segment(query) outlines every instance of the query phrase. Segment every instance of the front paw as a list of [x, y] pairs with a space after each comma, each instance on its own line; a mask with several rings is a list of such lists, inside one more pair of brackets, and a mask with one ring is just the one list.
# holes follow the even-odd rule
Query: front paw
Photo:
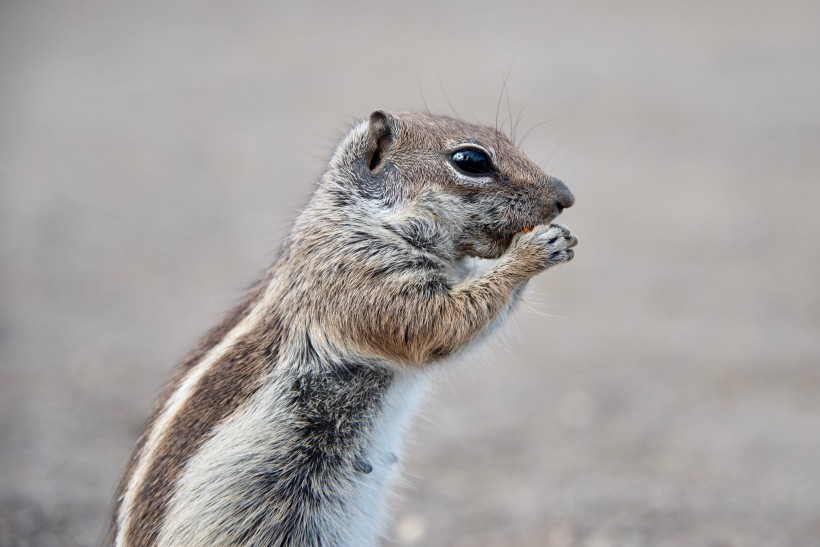
[[536, 226], [530, 231], [521, 235], [513, 243], [513, 252], [517, 260], [531, 270], [533, 274], [561, 263], [570, 261], [574, 256], [573, 247], [579, 242], [570, 232], [568, 228], [555, 224]]

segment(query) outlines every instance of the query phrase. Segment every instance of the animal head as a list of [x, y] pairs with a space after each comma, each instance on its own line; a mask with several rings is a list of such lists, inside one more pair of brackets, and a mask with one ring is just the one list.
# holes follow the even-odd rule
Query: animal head
[[546, 173], [530, 160], [503, 134], [493, 128], [473, 124], [446, 117], [414, 113], [389, 113], [377, 111], [372, 113], [368, 121], [355, 128], [335, 153], [326, 182], [335, 187], [342, 206], [344, 194], [355, 196], [356, 203], [366, 205], [366, 214], [377, 216], [381, 224], [395, 231], [413, 244], [423, 248], [445, 248], [452, 259], [466, 255], [496, 259], [506, 250], [515, 234], [533, 226], [550, 222], [565, 208], [573, 204], [574, 199], [568, 188], [558, 179]]

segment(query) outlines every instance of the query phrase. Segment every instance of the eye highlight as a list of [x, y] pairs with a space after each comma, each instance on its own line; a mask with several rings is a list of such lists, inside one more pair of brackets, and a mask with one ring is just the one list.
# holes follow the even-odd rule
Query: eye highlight
[[479, 150], [469, 148], [456, 151], [452, 154], [451, 159], [456, 168], [465, 174], [472, 176], [482, 176], [491, 175], [495, 172], [490, 162], [485, 153]]

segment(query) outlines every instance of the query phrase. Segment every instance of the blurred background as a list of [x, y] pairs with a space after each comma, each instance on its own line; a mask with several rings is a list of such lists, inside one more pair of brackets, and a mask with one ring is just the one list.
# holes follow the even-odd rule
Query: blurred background
[[346, 128], [375, 109], [430, 110], [488, 124], [519, 115], [524, 152], [570, 185], [578, 201], [561, 219], [581, 239], [574, 262], [536, 278], [528, 302], [488, 357], [448, 371], [413, 428], [404, 481], [397, 494], [392, 545], [703, 546], [820, 545], [820, 180], [820, 2], [800, 2], [486, 2], [418, 3], [74, 2], [3, 0], [0, 14], [0, 546], [86, 546], [100, 542], [117, 482], [155, 395], [174, 365], [238, 298], [275, 251]]

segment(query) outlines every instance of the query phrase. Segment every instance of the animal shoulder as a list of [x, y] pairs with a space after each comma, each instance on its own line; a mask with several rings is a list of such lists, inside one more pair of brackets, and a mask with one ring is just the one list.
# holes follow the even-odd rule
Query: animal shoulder
[[[494, 128], [427, 114], [377, 111], [351, 129], [336, 149], [307, 206], [298, 216], [276, 260], [268, 267], [244, 301], [182, 362], [158, 398], [121, 482], [108, 540], [111, 545], [373, 545], [389, 529], [384, 500], [398, 472], [404, 426], [421, 394], [430, 370], [487, 335], [507, 316], [532, 276], [572, 259], [577, 241], [566, 228], [551, 221], [575, 200], [563, 182], [540, 169]], [[464, 275], [463, 262], [475, 258], [492, 259], [483, 271]]]

